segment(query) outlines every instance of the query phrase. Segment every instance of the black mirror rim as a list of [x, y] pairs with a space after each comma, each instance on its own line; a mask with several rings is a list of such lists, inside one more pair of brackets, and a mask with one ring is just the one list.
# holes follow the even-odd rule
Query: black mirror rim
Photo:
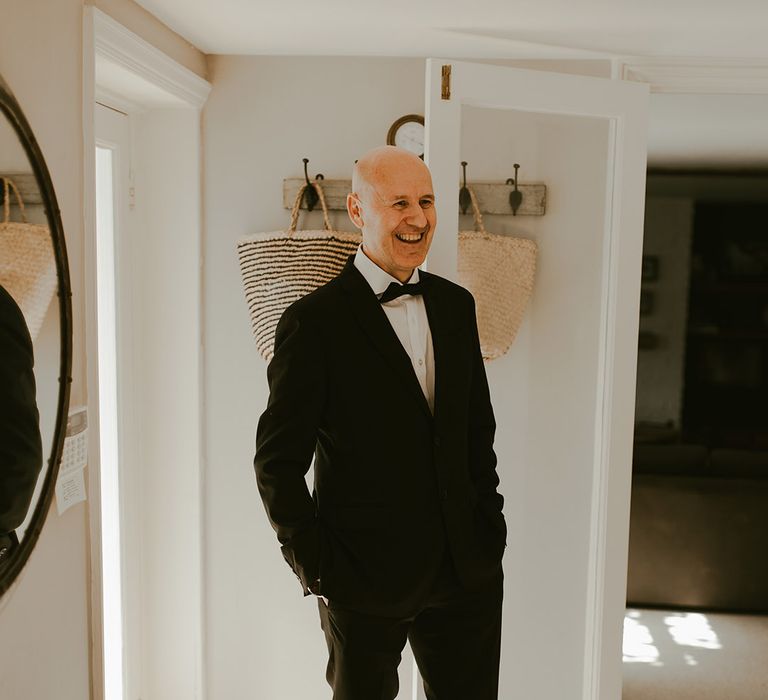
[[58, 205], [50, 175], [42, 153], [23, 112], [11, 90], [0, 75], [0, 111], [13, 127], [23, 147], [39, 186], [50, 230], [57, 269], [60, 333], [59, 391], [55, 426], [50, 455], [43, 485], [30, 524], [18, 546], [0, 570], [0, 597], [10, 588], [25, 566], [38, 540], [48, 514], [53, 497], [64, 445], [71, 386], [73, 325], [72, 318], [71, 288], [64, 232]]

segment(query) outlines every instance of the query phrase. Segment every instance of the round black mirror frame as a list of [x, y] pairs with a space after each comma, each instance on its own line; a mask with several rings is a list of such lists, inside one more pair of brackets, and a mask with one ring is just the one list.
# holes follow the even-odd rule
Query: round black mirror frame
[[13, 127], [32, 167], [41, 195], [51, 235], [57, 270], [61, 343], [60, 343], [59, 388], [56, 419], [51, 450], [43, 485], [29, 525], [18, 546], [0, 570], [0, 597], [8, 590], [25, 565], [38, 539], [48, 513], [53, 496], [64, 444], [71, 385], [72, 353], [72, 320], [71, 289], [63, 226], [51, 178], [41, 151], [21, 108], [7, 84], [0, 75], [0, 111]]

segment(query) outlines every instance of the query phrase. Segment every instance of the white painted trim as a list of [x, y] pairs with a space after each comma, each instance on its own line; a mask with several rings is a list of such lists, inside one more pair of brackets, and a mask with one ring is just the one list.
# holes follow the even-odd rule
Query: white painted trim
[[83, 18], [83, 174], [84, 255], [85, 341], [86, 356], [95, 360], [86, 363], [88, 430], [88, 498], [87, 502], [88, 524], [87, 553], [88, 559], [90, 672], [89, 676], [91, 700], [104, 700], [102, 576], [101, 510], [99, 398], [98, 349], [96, 270], [95, 138], [94, 115], [95, 68], [96, 60], [93, 13], [95, 8], [85, 6]]
[[193, 107], [202, 108], [211, 89], [211, 84], [190, 70], [181, 65], [100, 10], [89, 6], [85, 10], [91, 15], [94, 29], [94, 46], [96, 55], [108, 59]]
[[125, 97], [119, 93], [103, 86], [97, 85], [95, 88], [95, 101], [127, 114], [140, 114], [146, 111], [146, 107]]
[[706, 58], [688, 59], [655, 58], [653, 59], [626, 59], [622, 61], [621, 77], [625, 80], [649, 83], [652, 92], [663, 93], [715, 94], [768, 94], [768, 60], [728, 59], [710, 59]]
[[609, 123], [608, 163], [606, 169], [606, 205], [604, 230], [611, 232], [608, 242], [603, 251], [603, 269], [609, 272], [604, 276], [601, 294], [601, 323], [600, 332], [603, 343], [599, 360], [600, 372], [598, 379], [597, 394], [601, 400], [595, 423], [595, 453], [597, 457], [594, 469], [596, 476], [593, 482], [592, 497], [593, 509], [591, 526], [588, 569], [592, 574], [587, 591], [586, 616], [584, 645], [586, 650], [582, 694], [583, 698], [600, 698], [601, 672], [604, 650], [602, 630], [605, 620], [603, 603], [605, 595], [607, 537], [608, 467], [610, 463], [609, 437], [611, 428], [610, 419], [611, 388], [612, 382], [608, 369], [613, 366], [613, 346], [610, 329], [615, 326], [615, 300], [617, 289], [615, 281], [616, 253], [616, 241], [619, 223], [615, 194], [618, 175], [621, 171], [619, 152], [621, 123], [615, 119]]

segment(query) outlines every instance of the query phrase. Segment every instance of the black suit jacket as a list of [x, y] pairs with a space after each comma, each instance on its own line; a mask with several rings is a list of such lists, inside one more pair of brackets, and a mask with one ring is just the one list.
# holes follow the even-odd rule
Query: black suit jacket
[[42, 450], [33, 366], [33, 345], [22, 313], [15, 301], [4, 288], [0, 287], [0, 563], [9, 556], [11, 550], [18, 541], [13, 532], [25, 519], [42, 464]]
[[[262, 500], [282, 547], [283, 555], [301, 581], [304, 591], [319, 577], [321, 593], [338, 604], [376, 614], [398, 616], [411, 614], [428, 594], [447, 547], [463, 585], [476, 588], [498, 572], [505, 545], [506, 532], [493, 447], [495, 424], [477, 331], [473, 298], [466, 289], [435, 275], [420, 271], [436, 361], [433, 417], [407, 355], [369, 284], [354, 265], [352, 255], [339, 277], [286, 308], [276, 331], [275, 354], [268, 367], [269, 401], [258, 423], [254, 464]], [[309, 491], [304, 478], [314, 457], [314, 492]]]

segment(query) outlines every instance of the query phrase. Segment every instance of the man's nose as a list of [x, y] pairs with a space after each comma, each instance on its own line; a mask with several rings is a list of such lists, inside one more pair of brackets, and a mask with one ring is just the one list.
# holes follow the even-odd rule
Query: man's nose
[[422, 207], [417, 203], [415, 204], [411, 204], [405, 214], [405, 219], [408, 224], [415, 227], [422, 228], [427, 225], [427, 217]]

